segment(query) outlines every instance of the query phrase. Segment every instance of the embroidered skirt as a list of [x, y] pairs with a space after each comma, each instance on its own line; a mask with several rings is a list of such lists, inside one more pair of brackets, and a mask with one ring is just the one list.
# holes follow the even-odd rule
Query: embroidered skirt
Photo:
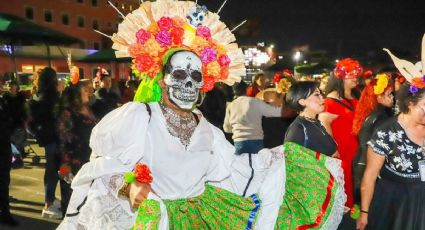
[[315, 152], [295, 143], [288, 142], [284, 144], [286, 165], [286, 183], [284, 200], [280, 208], [278, 217], [275, 229], [336, 229], [340, 222], [343, 214], [344, 205], [346, 198], [343, 187], [343, 173], [340, 165], [340, 161]]
[[[206, 185], [204, 193], [197, 197], [187, 199], [167, 200], [163, 200], [167, 210], [169, 221], [169, 229], [183, 230], [194, 229], [220, 229], [227, 230], [232, 229], [239, 230], [244, 229], [248, 230], [253, 228], [260, 206], [260, 201], [255, 194], [246, 198], [230, 192], [226, 190], [209, 185]], [[139, 208], [136, 223], [133, 229], [158, 229], [159, 217], [159, 203], [156, 201], [149, 201], [143, 203]]]

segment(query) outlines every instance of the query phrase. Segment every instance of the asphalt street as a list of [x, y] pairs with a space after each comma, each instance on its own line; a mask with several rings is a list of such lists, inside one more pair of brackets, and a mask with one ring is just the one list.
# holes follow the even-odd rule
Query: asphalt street
[[[14, 230], [18, 229], [27, 230], [46, 230], [55, 229], [58, 225], [60, 221], [58, 220], [46, 219], [41, 217], [41, 213], [44, 205], [44, 190], [43, 181], [45, 160], [44, 157], [44, 149], [39, 147], [36, 145], [30, 145], [32, 149], [40, 156], [41, 160], [39, 164], [33, 164], [32, 159], [34, 153], [30, 154], [27, 158], [24, 159], [24, 167], [19, 169], [12, 169], [11, 174], [10, 194], [11, 198], [11, 211], [14, 217], [19, 221], [20, 225], [14, 228], [10, 228], [0, 224], [0, 230]], [[56, 197], [60, 199], [59, 185], [56, 192]]]

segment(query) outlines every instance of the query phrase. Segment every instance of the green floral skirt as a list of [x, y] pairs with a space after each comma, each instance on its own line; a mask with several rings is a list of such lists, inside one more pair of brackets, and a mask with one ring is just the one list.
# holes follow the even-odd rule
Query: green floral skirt
[[[332, 225], [338, 225], [341, 217], [345, 199], [342, 186], [330, 172], [326, 166], [327, 156], [313, 151], [295, 143], [288, 142], [284, 144], [285, 153], [286, 175], [285, 195], [279, 213], [275, 229], [295, 229], [299, 230], [306, 229], [321, 229], [331, 214], [336, 223]], [[336, 202], [337, 196], [342, 198]], [[337, 161], [333, 159], [327, 159], [331, 161]], [[331, 225], [327, 225], [326, 228], [330, 227]]]
[[[204, 193], [197, 197], [187, 199], [167, 200], [163, 200], [167, 210], [169, 221], [169, 229], [180, 229], [184, 230], [193, 229], [224, 229], [222, 230], [236, 229], [240, 230], [244, 229], [248, 230], [253, 228], [260, 206], [260, 201], [255, 194], [246, 198], [230, 192], [207, 184]], [[135, 225], [132, 229], [158, 229], [160, 214], [159, 203], [156, 201], [146, 201], [138, 208], [138, 216]]]

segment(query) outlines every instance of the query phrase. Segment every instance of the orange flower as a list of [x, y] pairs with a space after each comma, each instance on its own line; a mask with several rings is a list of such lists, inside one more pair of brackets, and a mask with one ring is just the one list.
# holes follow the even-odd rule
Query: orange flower
[[143, 48], [144, 46], [138, 43], [134, 44], [131, 44], [128, 49], [128, 51], [133, 58], [137, 57], [137, 56], [142, 54], [143, 52]]
[[210, 46], [207, 40], [201, 37], [196, 36], [193, 40], [192, 42], [192, 46], [191, 46], [195, 52], [199, 55], [202, 50]]
[[160, 44], [153, 38], [152, 38], [148, 40], [142, 48], [144, 53], [148, 54], [149, 56], [156, 57], [160, 55], [158, 54], [164, 51], [164, 48], [160, 46]]
[[412, 79], [412, 83], [411, 85], [418, 87], [416, 88], [421, 88], [425, 87], [425, 83], [422, 77], [417, 77]]
[[139, 164], [136, 164], [134, 173], [136, 178], [138, 182], [143, 183], [151, 183], [153, 180], [153, 176], [152, 178], [151, 172], [149, 168], [146, 164], [142, 164], [138, 163]]
[[147, 31], [154, 35], [158, 32], [160, 31], [160, 29], [157, 23], [156, 22], [152, 22], [154, 23], [151, 23], [147, 29]]
[[208, 63], [206, 66], [206, 75], [209, 76], [216, 78], [220, 78], [221, 70], [220, 66], [217, 61], [215, 61]]
[[226, 55], [227, 50], [226, 49], [223, 45], [217, 44], [215, 48], [219, 56]]

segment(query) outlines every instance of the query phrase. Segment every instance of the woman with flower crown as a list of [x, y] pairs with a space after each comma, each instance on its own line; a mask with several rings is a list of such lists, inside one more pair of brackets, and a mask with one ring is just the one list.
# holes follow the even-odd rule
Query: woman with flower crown
[[[367, 158], [367, 163], [361, 185], [361, 214], [357, 222], [357, 229], [390, 230], [408, 229], [413, 230], [425, 229], [425, 198], [425, 149], [424, 145], [425, 135], [425, 64], [424, 50], [425, 46], [425, 35], [422, 41], [422, 65], [415, 65], [407, 61], [399, 59], [386, 49], [401, 74], [406, 78], [407, 84], [402, 85], [397, 94], [397, 102], [400, 112], [398, 116], [388, 120], [376, 129], [368, 143]], [[377, 181], [378, 174], [382, 178]]]
[[352, 131], [352, 125], [354, 116], [354, 112], [357, 105], [358, 99], [356, 88], [358, 81], [358, 77], [362, 75], [363, 69], [359, 62], [350, 58], [345, 58], [338, 62], [332, 74], [325, 90], [327, 96], [324, 102], [325, 106], [324, 112], [319, 115], [319, 117], [328, 131], [336, 141], [338, 148], [338, 153], [333, 157], [339, 157], [342, 161], [342, 167], [344, 171], [345, 189], [347, 196], [346, 206], [349, 208], [353, 208], [353, 202], [352, 161], [355, 155], [356, 150], [358, 146], [358, 142], [356, 137]]
[[[222, 132], [206, 120], [195, 106], [201, 93], [211, 90], [215, 82], [219, 81], [230, 84], [240, 80], [240, 76], [244, 74], [244, 59], [232, 33], [218, 18], [218, 14], [212, 13], [190, 1], [159, 0], [140, 4], [140, 8], [127, 15], [112, 38], [118, 57], [133, 57], [133, 71], [142, 78], [134, 100], [109, 113], [94, 127], [90, 139], [92, 151], [90, 162], [83, 166], [72, 182], [73, 192], [66, 216], [58, 229], [253, 229], [273, 229], [283, 194], [284, 182], [282, 151], [267, 151], [251, 158], [252, 168], [248, 167], [248, 158], [243, 156], [237, 157], [233, 154], [235, 149], [225, 138]], [[255, 175], [250, 178], [252, 169]]]

